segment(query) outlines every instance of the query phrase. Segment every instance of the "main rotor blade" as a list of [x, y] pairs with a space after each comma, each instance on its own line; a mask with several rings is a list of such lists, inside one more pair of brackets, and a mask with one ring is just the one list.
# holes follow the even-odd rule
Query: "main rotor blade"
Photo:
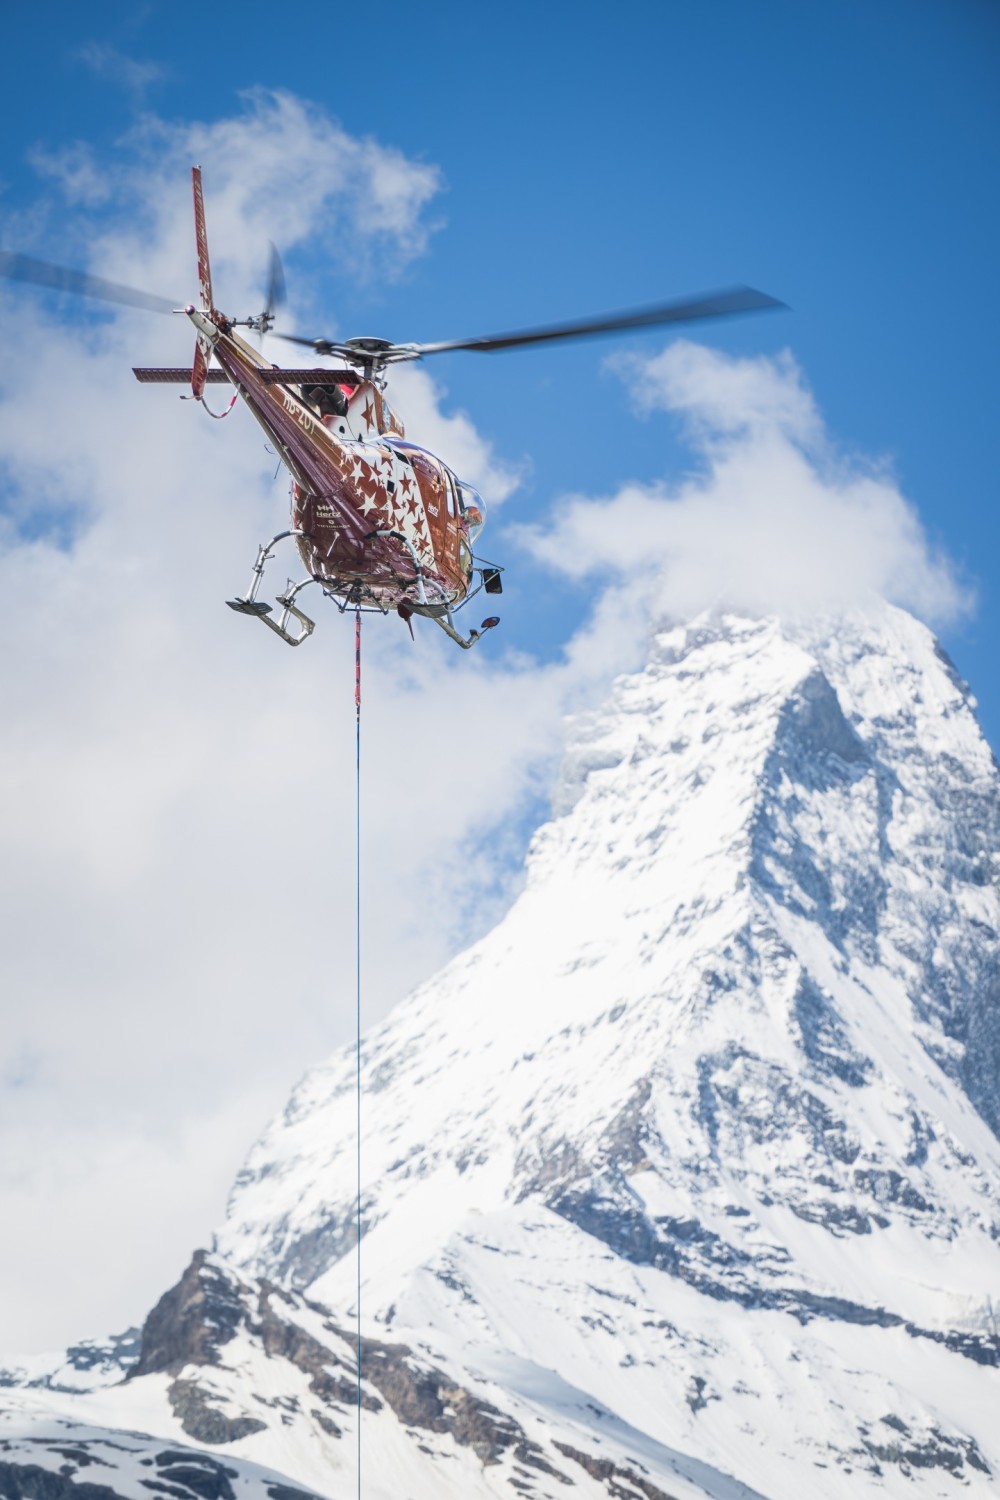
[[345, 351], [345, 346], [337, 342], [322, 338], [313, 339], [282, 333], [274, 333], [274, 337], [311, 349], [318, 355], [329, 355], [335, 353], [342, 353], [346, 358], [350, 351]]
[[22, 255], [0, 250], [0, 277], [29, 283], [65, 292], [161, 313], [172, 313], [179, 305], [164, 298], [97, 277]]
[[596, 335], [684, 321], [702, 320], [760, 310], [782, 308], [787, 305], [777, 299], [748, 287], [742, 286], [615, 314], [506, 334], [463, 340], [401, 346], [405, 351], [396, 358], [418, 358], [428, 354], [460, 350], [488, 352], [551, 341]]

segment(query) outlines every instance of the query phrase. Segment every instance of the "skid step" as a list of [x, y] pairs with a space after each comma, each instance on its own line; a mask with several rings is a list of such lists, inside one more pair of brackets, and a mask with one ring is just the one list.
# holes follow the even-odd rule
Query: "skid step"
[[302, 537], [307, 534], [296, 531], [287, 531], [278, 534], [266, 544], [261, 544], [252, 571], [250, 587], [245, 595], [225, 601], [230, 608], [239, 613], [259, 619], [290, 646], [298, 646], [313, 633], [314, 622], [300, 610], [296, 602], [299, 592], [315, 580], [309, 576], [296, 584], [289, 579], [284, 593], [277, 595], [276, 603], [281, 606], [281, 614], [273, 620], [274, 606], [256, 597], [262, 582], [265, 565], [278, 542], [285, 539]]
[[272, 612], [273, 606], [263, 601], [259, 601], [243, 598], [225, 601], [229, 608], [241, 613], [260, 617]]

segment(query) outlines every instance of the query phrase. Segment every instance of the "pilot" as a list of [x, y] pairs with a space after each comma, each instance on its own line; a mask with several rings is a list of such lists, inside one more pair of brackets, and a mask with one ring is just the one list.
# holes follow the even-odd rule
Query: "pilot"
[[340, 385], [327, 386], [323, 385], [302, 386], [302, 398], [316, 408], [321, 416], [342, 417], [346, 415], [348, 407], [347, 396]]

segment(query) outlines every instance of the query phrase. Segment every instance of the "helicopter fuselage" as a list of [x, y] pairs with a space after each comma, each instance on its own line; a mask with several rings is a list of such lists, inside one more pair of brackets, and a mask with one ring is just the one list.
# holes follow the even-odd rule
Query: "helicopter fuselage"
[[280, 375], [220, 317], [191, 307], [185, 309], [197, 331], [274, 447], [292, 477], [291, 528], [306, 570], [329, 594], [344, 601], [430, 614], [456, 607], [466, 598], [474, 576], [469, 519], [482, 524], [479, 497], [431, 452], [406, 442], [402, 427], [377, 385], [359, 374], [349, 373], [354, 384], [343, 416], [321, 415], [298, 390], [281, 381]]
[[[222, 316], [214, 302], [200, 167], [194, 166], [192, 182], [200, 305], [181, 308], [162, 297], [27, 256], [0, 251], [0, 276], [157, 312], [184, 311], [197, 330], [192, 369], [135, 368], [142, 383], [190, 383], [192, 396], [203, 403], [206, 384], [229, 381], [246, 404], [292, 475], [292, 526], [260, 547], [247, 594], [226, 602], [236, 611], [261, 619], [290, 644], [299, 645], [315, 628], [295, 603], [300, 590], [315, 582], [341, 606], [430, 616], [466, 650], [500, 622], [493, 615], [464, 637], [454, 624], [453, 612], [482, 588], [487, 594], [501, 594], [501, 567], [474, 558], [471, 551], [483, 523], [482, 499], [431, 452], [406, 442], [402, 427], [381, 394], [385, 370], [394, 364], [462, 350], [485, 353], [783, 307], [778, 300], [744, 285], [615, 313], [489, 336], [429, 343], [397, 343], [380, 337], [308, 338], [282, 331], [275, 336], [311, 350], [314, 356], [339, 358], [350, 368], [331, 371], [328, 367], [285, 370], [270, 364], [235, 333], [238, 326], [266, 334], [274, 328], [275, 309], [284, 299], [284, 278], [278, 253], [272, 244], [267, 300], [261, 313], [239, 320]], [[272, 620], [273, 606], [258, 598], [265, 563], [278, 543], [293, 536], [308, 574], [276, 597], [284, 612]], [[342, 392], [324, 398], [323, 391], [339, 385]]]

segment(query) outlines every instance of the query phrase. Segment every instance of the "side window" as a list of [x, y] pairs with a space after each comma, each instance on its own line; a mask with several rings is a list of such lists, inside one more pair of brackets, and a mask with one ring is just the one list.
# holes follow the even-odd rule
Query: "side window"
[[457, 510], [455, 490], [455, 482], [453, 477], [450, 473], [446, 471], [446, 475], [445, 486], [446, 490], [448, 515], [453, 518], [456, 514]]

